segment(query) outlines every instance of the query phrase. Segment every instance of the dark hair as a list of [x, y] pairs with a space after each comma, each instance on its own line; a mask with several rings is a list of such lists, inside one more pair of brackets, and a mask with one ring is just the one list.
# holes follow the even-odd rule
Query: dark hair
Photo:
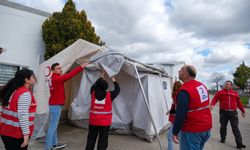
[[233, 85], [232, 81], [228, 80], [225, 82], [229, 82], [232, 86]]
[[57, 65], [58, 67], [59, 63], [55, 63], [51, 65], [51, 70], [54, 70]]
[[13, 92], [20, 87], [24, 86], [25, 82], [25, 79], [30, 79], [33, 74], [34, 77], [34, 72], [32, 70], [26, 69], [22, 69], [24, 70], [19, 70], [15, 73], [15, 77], [9, 80], [5, 86], [3, 88], [0, 93], [0, 101], [2, 106], [7, 106], [9, 104], [9, 100]]
[[102, 91], [106, 91], [108, 89], [108, 85], [107, 81], [101, 78], [96, 82], [96, 88], [102, 90]]
[[188, 67], [187, 65], [186, 70], [190, 77], [196, 78], [194, 77], [196, 77], [196, 73], [189, 65]]

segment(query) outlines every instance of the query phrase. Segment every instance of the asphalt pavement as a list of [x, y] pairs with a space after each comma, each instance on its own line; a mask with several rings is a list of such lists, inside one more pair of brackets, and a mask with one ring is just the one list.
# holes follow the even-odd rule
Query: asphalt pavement
[[[156, 139], [151, 143], [137, 137], [133, 135], [109, 135], [109, 145], [108, 150], [160, 150], [160, 148], [157, 139]], [[60, 142], [67, 143], [67, 147], [63, 150], [83, 150], [85, 146], [88, 132], [86, 129], [82, 129], [71, 126], [65, 123], [59, 125], [59, 138]], [[230, 124], [228, 124], [228, 130], [227, 128], [228, 133], [225, 144], [219, 142], [220, 138], [219, 131], [219, 116], [218, 103], [214, 110], [212, 111], [213, 115], [213, 127], [211, 131], [211, 136], [204, 148], [204, 150], [235, 150], [236, 146], [233, 134], [231, 128]], [[246, 146], [245, 150], [250, 150], [250, 109], [246, 108], [247, 115], [246, 118], [242, 118], [239, 110], [239, 127], [243, 138], [243, 142]], [[37, 140], [31, 140], [29, 146], [29, 150], [44, 150], [44, 139]], [[166, 132], [160, 134], [160, 138], [162, 145], [163, 149], [166, 150], [167, 148]], [[3, 144], [0, 139], [0, 150], [4, 150]], [[174, 146], [175, 150], [179, 150], [179, 145], [175, 144]]]

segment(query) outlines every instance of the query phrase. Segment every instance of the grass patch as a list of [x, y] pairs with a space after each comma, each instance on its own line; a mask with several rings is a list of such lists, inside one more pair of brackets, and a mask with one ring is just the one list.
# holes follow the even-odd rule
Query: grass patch
[[243, 105], [247, 105], [250, 97], [248, 96], [241, 96], [240, 98]]

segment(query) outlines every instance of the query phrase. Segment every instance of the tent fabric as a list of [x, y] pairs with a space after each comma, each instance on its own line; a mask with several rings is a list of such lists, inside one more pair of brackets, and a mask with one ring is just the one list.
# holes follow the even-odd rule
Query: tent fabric
[[48, 107], [49, 91], [48, 80], [50, 77], [52, 73], [50, 67], [52, 64], [58, 62], [62, 67], [62, 69], [63, 73], [67, 72], [72, 66], [75, 63], [83, 62], [87, 60], [92, 56], [97, 53], [104, 50], [102, 47], [80, 39], [59, 53], [48, 60], [39, 65], [39, 73], [37, 76], [38, 80], [38, 84], [35, 86], [34, 90], [34, 94], [37, 100], [37, 105], [38, 103], [37, 109], [37, 113], [39, 114], [43, 114], [47, 112], [48, 112]]
[[[88, 122], [91, 98], [90, 95], [90, 89], [92, 85], [100, 76], [100, 69], [104, 69], [109, 77], [115, 76], [116, 79], [120, 86], [121, 91], [117, 98], [113, 102], [113, 116], [111, 128], [111, 131], [115, 133], [132, 133], [151, 142], [155, 135], [166, 129], [168, 125], [168, 120], [166, 114], [171, 106], [172, 101], [171, 94], [171, 78], [162, 70], [143, 64], [114, 51], [109, 51], [104, 48], [85, 41], [80, 39], [64, 50], [39, 66], [40, 73], [38, 77], [38, 83], [36, 87], [35, 95], [38, 102], [38, 106], [37, 113], [42, 115], [48, 112], [48, 104], [49, 94], [48, 83], [46, 83], [49, 77], [48, 68], [52, 63], [59, 62], [61, 65], [64, 72], [70, 70], [78, 65], [78, 63], [82, 63], [88, 61], [92, 62], [85, 68], [84, 72], [71, 79], [68, 89], [70, 89], [70, 95], [67, 100], [71, 102], [68, 109], [68, 118], [73, 125], [86, 128], [88, 127]], [[135, 65], [138, 70], [140, 79], [142, 83], [143, 88], [140, 88], [138, 77], [135, 71]], [[110, 78], [109, 82], [109, 90], [113, 90], [113, 84]], [[153, 126], [153, 122], [156, 127], [157, 133], [155, 133]], [[145, 91], [146, 99], [143, 97], [142, 90]], [[40, 130], [46, 128], [40, 124]], [[153, 120], [149, 118], [151, 113]], [[41, 130], [36, 133], [43, 133]], [[147, 105], [149, 106], [149, 110], [147, 109]]]
[[[94, 58], [90, 58], [90, 61], [96, 63], [98, 63], [102, 69], [106, 70], [105, 71], [108, 75], [110, 77], [114, 76], [119, 73], [120, 70], [125, 60], [123, 56], [119, 54], [115, 53], [114, 53], [111, 51], [106, 51], [102, 53], [100, 53], [94, 56]], [[96, 61], [93, 61], [94, 60]]]

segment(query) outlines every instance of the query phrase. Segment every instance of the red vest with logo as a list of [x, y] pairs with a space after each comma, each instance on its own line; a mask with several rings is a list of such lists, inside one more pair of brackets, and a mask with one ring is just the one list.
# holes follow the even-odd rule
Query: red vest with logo
[[100, 101], [99, 101], [95, 98], [95, 94], [96, 93], [92, 92], [91, 99], [91, 106], [89, 119], [89, 123], [90, 125], [101, 126], [110, 126], [112, 122], [112, 102], [110, 92], [107, 92], [106, 94], [106, 98]]
[[29, 109], [29, 122], [30, 136], [32, 135], [34, 128], [34, 120], [35, 116], [36, 108], [37, 105], [33, 95], [30, 91], [30, 90], [25, 87], [20, 87], [13, 93], [10, 99], [9, 105], [7, 106], [3, 106], [2, 110], [2, 114], [0, 130], [0, 134], [3, 135], [16, 138], [23, 138], [23, 136], [19, 121], [17, 114], [18, 108], [18, 100], [20, 96], [21, 95], [26, 92], [30, 92], [31, 94], [32, 99], [31, 102]]
[[207, 89], [203, 84], [195, 80], [192, 80], [183, 84], [179, 91], [184, 90], [189, 93], [189, 100], [188, 111], [186, 119], [183, 126], [182, 131], [191, 132], [202, 132], [207, 131], [212, 128], [212, 117], [211, 112], [209, 106], [209, 97]]

